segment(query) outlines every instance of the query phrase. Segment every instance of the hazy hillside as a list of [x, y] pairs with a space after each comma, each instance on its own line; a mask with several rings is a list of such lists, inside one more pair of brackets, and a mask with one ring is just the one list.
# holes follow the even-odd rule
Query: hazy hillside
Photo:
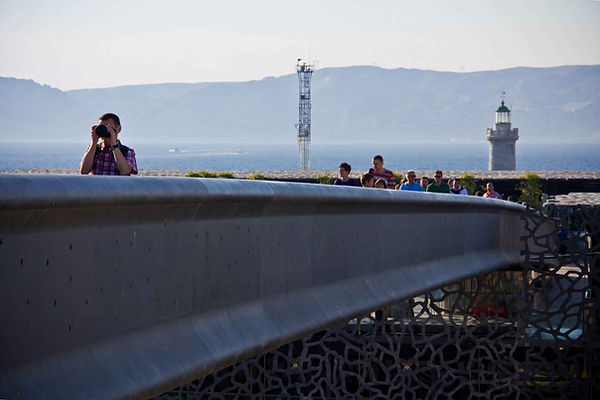
[[[513, 111], [513, 125], [519, 128], [522, 140], [560, 140], [571, 141], [600, 140], [600, 66], [573, 66], [546, 68], [516, 68], [498, 71], [459, 73], [400, 69], [391, 70], [365, 66], [361, 67], [327, 68], [313, 74], [313, 140], [379, 141], [430, 140], [483, 140], [486, 128], [491, 127], [502, 90], [507, 91], [507, 100]], [[286, 76], [239, 83], [212, 83], [144, 85], [97, 89], [62, 91], [27, 80], [0, 78], [0, 141], [74, 141], [87, 140], [90, 126], [102, 112], [111, 111], [118, 113], [122, 119], [124, 137], [130, 140], [146, 140], [162, 142], [280, 140], [294, 138], [297, 115], [298, 82], [295, 73]]]

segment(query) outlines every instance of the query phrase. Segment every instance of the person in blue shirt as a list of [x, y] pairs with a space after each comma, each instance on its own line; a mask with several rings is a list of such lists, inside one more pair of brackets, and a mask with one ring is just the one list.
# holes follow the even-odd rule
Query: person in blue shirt
[[399, 190], [414, 191], [418, 191], [422, 192], [424, 191], [422, 187], [416, 180], [416, 175], [414, 171], [410, 170], [406, 174], [408, 181], [404, 183], [400, 186]]
[[339, 166], [339, 172], [340, 178], [334, 181], [334, 185], [351, 186], [359, 186], [359, 184], [353, 179], [349, 177], [349, 173], [351, 172], [351, 167], [348, 163], [344, 162], [342, 162]]

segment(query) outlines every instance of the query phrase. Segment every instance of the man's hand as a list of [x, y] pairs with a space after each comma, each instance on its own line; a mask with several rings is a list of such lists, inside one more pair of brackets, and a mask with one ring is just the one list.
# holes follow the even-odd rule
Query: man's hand
[[91, 146], [94, 147], [97, 145], [99, 137], [98, 136], [95, 131], [97, 126], [98, 125], [93, 125], [91, 128]]
[[117, 134], [115, 130], [110, 125], [106, 125], [109, 131], [110, 135], [109, 140], [109, 144], [112, 146], [117, 144]]
[[80, 174], [88, 174], [92, 169], [94, 156], [96, 150], [99, 137], [96, 133], [95, 128], [96, 130], [97, 125], [93, 125], [91, 128], [91, 143], [83, 157], [80, 163]]

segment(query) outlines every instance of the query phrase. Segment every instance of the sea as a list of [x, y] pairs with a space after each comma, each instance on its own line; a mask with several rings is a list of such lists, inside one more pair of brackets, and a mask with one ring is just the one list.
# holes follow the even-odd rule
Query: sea
[[[348, 162], [355, 171], [369, 169], [373, 155], [382, 154], [386, 168], [399, 171], [410, 169], [421, 170], [431, 170], [435, 169], [480, 171], [488, 169], [488, 143], [379, 143], [375, 142], [363, 143], [322, 143], [313, 141], [311, 152], [311, 170], [336, 170], [340, 162]], [[294, 170], [298, 168], [298, 142], [280, 143], [170, 143], [166, 144], [142, 142], [127, 143], [123, 142], [134, 149], [139, 169], [219, 170], [232, 171]], [[588, 143], [517, 143], [517, 170], [600, 170], [600, 142]], [[33, 169], [41, 168], [56, 169], [76, 169], [88, 143], [0, 143], [0, 170]]]

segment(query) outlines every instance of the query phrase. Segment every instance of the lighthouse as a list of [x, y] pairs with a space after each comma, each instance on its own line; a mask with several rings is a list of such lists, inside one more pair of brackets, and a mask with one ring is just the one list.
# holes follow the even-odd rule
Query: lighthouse
[[516, 170], [516, 142], [518, 139], [518, 128], [511, 128], [511, 119], [510, 110], [505, 104], [503, 99], [500, 106], [496, 111], [495, 116], [495, 129], [488, 128], [486, 137], [490, 144], [489, 149], [489, 170]]

